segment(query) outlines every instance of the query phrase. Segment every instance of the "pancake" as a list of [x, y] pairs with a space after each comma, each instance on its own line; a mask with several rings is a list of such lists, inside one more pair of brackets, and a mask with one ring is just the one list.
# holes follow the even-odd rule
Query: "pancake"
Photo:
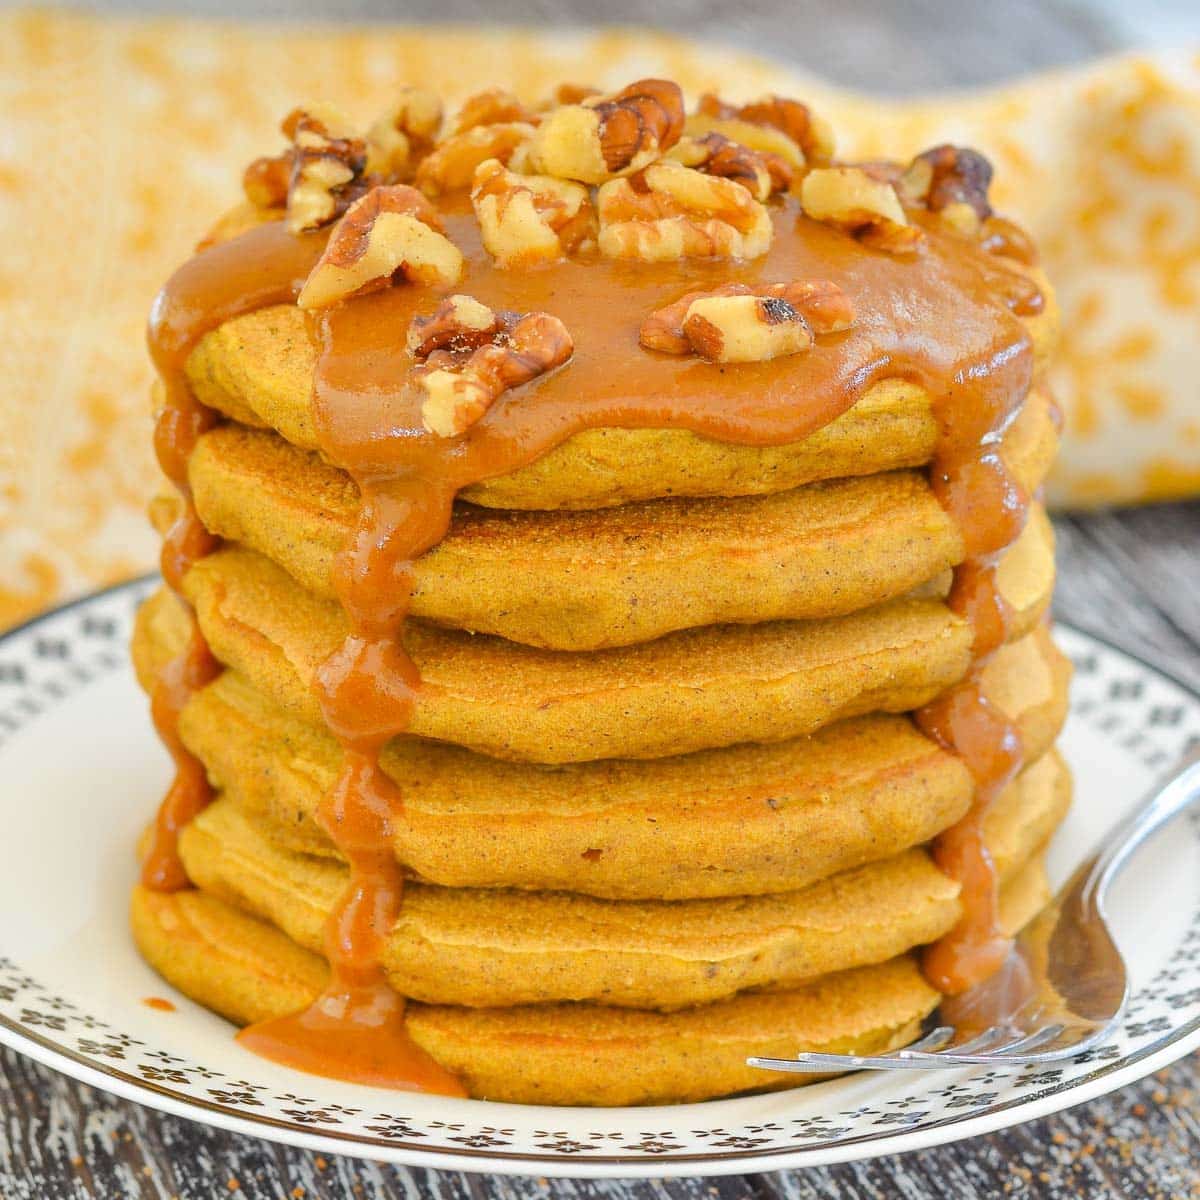
[[[886, 378], [873, 386], [847, 412], [801, 442], [775, 448], [721, 443], [681, 429], [598, 429], [577, 434], [527, 467], [465, 489], [462, 498], [484, 506], [514, 509], [593, 508], [667, 496], [739, 496], [786, 490], [820, 480], [922, 466], [930, 461], [938, 434], [928, 392], [914, 382]], [[198, 400], [246, 426], [275, 429], [296, 447], [318, 449], [309, 407], [315, 358], [300, 309], [287, 305], [262, 309], [230, 320], [201, 339], [187, 362], [187, 378]], [[1050, 286], [1039, 270], [1031, 271], [1048, 303], [1040, 314], [1024, 319], [1033, 340], [1036, 370], [1043, 370], [1057, 340], [1057, 312]]]
[[[685, 901], [611, 901], [568, 893], [465, 889], [409, 885], [400, 917], [382, 954], [389, 981], [401, 994], [430, 1003], [488, 1007], [564, 1001], [592, 1001], [626, 1007], [667, 1010], [716, 1001], [744, 990], [795, 985], [824, 974], [884, 961], [945, 934], [961, 917], [957, 886], [937, 869], [923, 850], [913, 850], [821, 881], [803, 890], [767, 896]], [[194, 885], [274, 924], [300, 945], [320, 953], [329, 913], [345, 890], [349, 872], [340, 862], [290, 852], [272, 841], [272, 828], [255, 822], [225, 799], [218, 799], [183, 831], [179, 850]], [[984, 832], [1002, 884], [1018, 872], [1051, 835], [1069, 804], [1069, 777], [1060, 759], [1052, 753], [1028, 769], [990, 810]]]
[[[729, 499], [660, 500], [597, 511], [508, 513], [459, 504], [448, 537], [414, 563], [413, 616], [550, 649], [590, 650], [651, 640], [671, 631], [720, 623], [820, 618], [847, 614], [907, 593], [963, 560], [962, 535], [936, 499], [923, 472], [906, 471], [823, 483], [776, 494]], [[268, 556], [314, 593], [334, 600], [333, 559], [348, 539], [360, 504], [357, 490], [345, 474], [272, 434], [227, 424], [204, 435], [191, 458], [189, 475], [198, 512], [209, 530]], [[1057, 434], [1046, 396], [1034, 392], [1004, 439], [1004, 457], [1027, 493], [1039, 489], [1056, 451]]]
[[[859, 613], [818, 621], [715, 626], [671, 634], [652, 642], [582, 655], [524, 647], [504, 640], [411, 622], [403, 641], [423, 680], [409, 727], [412, 735], [457, 743], [499, 757], [553, 764], [619, 757], [657, 757], [748, 741], [771, 742], [805, 734], [840, 719], [872, 711], [903, 712], [924, 704], [964, 675], [970, 664], [972, 635], [968, 623], [933, 598], [897, 600]], [[322, 719], [310, 685], [317, 667], [341, 643], [349, 628], [341, 607], [301, 588], [279, 567], [251, 551], [229, 545], [195, 564], [184, 585], [213, 653], [290, 711], [316, 723]], [[1048, 523], [1033, 521], [1002, 563], [999, 588], [1013, 610], [1012, 635], [1018, 637], [1037, 624], [1053, 589], [1053, 560]], [[146, 604], [135, 631], [135, 661], [146, 685], [186, 636], [187, 623], [176, 599], [162, 592]]]
[[[477, 1009], [412, 1003], [407, 1010], [408, 1028], [416, 1042], [464, 1081], [472, 1097], [506, 1102], [601, 1106], [691, 1102], [746, 1091], [796, 1087], [821, 1077], [768, 1074], [745, 1066], [748, 1055], [789, 1057], [802, 1050], [876, 1054], [913, 1040], [940, 997], [924, 980], [912, 955], [824, 977], [787, 992], [741, 994], [728, 1000], [668, 1014], [587, 1004], [559, 1004]], [[271, 926], [202, 891], [158, 893], [139, 887], [133, 894], [131, 916], [134, 935], [143, 957], [171, 984], [191, 998], [242, 1026], [301, 1010], [314, 1000], [329, 978], [324, 960]], [[1001, 914], [1007, 928], [1014, 931], [1031, 918], [1047, 892], [1036, 860], [1005, 890]]]
[[[240, 1022], [293, 1017], [241, 1043], [276, 1064], [345, 1080], [519, 1102], [606, 1104], [682, 1102], [809, 1081], [747, 1069], [747, 1054], [883, 1050], [914, 1037], [939, 995], [964, 988], [993, 963], [995, 896], [1005, 930], [1022, 925], [1049, 891], [1040, 856], [1069, 803], [1070, 777], [1056, 750], [1069, 672], [1044, 622], [1054, 582], [1053, 534], [1039, 496], [1057, 444], [1057, 412], [1041, 384], [1057, 336], [1055, 300], [1022, 231], [987, 214], [987, 164], [961, 148], [789, 178], [745, 147], [660, 163], [687, 125], [681, 91], [668, 80], [641, 80], [606, 102], [641, 130], [627, 147], [585, 106], [552, 107], [508, 167], [485, 164], [475, 181], [414, 96], [360, 143], [332, 112], [299, 109], [284, 123], [291, 150], [250, 165], [244, 190], [276, 219], [234, 213], [156, 297], [147, 340], [158, 377], [154, 448], [175, 496], [156, 503], [166, 587], [139, 610], [132, 654], [177, 774], [143, 840], [143, 879], [131, 906], [135, 938], [147, 961], [190, 996]], [[755, 139], [814, 129], [807, 108], [777, 97]], [[510, 138], [486, 97], [470, 103], [474, 147]], [[986, 796], [980, 837], [955, 840]]]
[[[904, 717], [874, 715], [839, 723], [808, 737], [771, 745], [744, 745], [655, 760], [597, 762], [549, 769], [480, 756], [456, 747], [408, 739], [392, 743], [382, 762], [404, 797], [403, 810], [392, 818], [396, 858], [420, 878], [446, 886], [563, 889], [616, 899], [681, 899], [784, 891], [925, 842], [965, 814], [974, 788], [962, 761], [938, 748]], [[326, 730], [298, 719], [267, 700], [235, 672], [227, 672], [190, 702], [180, 723], [182, 738], [229, 800], [271, 831], [270, 837], [288, 850], [328, 857], [336, 851], [314, 818], [322, 797], [336, 778], [341, 752]], [[987, 667], [985, 690], [1017, 723], [1030, 762], [1049, 749], [1066, 715], [1069, 665], [1045, 639], [1017, 642]]]

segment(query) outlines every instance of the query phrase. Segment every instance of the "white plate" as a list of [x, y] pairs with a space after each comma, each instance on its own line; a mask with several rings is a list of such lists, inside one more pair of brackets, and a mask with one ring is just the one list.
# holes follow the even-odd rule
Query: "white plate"
[[[559, 1109], [402, 1094], [328, 1081], [277, 1067], [240, 1048], [229, 1025], [175, 993], [141, 962], [126, 930], [126, 903], [136, 873], [133, 845], [168, 780], [168, 768], [126, 661], [133, 608], [153, 584], [144, 580], [102, 593], [40, 618], [0, 639], [0, 828], [0, 1041], [78, 1079], [155, 1108], [221, 1127], [330, 1153], [348, 1153], [411, 1165], [495, 1172], [602, 1177], [735, 1173], [829, 1163], [910, 1150], [975, 1135], [1066, 1108], [1141, 1077], [1200, 1045], [1200, 815], [1184, 820], [1141, 853], [1112, 896], [1116, 931], [1132, 969], [1134, 1002], [1109, 1043], [1057, 1068], [853, 1076], [795, 1091], [683, 1106], [619, 1109]], [[1067, 627], [1057, 634], [1077, 665], [1072, 716], [1061, 743], [1077, 779], [1077, 802], [1050, 858], [1054, 882], [1200, 733], [1200, 697], [1111, 646]], [[177, 1011], [158, 1011], [143, 1003], [149, 997], [169, 997]]]

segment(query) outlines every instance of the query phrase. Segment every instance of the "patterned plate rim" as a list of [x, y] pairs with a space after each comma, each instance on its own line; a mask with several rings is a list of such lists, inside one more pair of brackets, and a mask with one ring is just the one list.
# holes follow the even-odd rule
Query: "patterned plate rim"
[[[509, 1174], [587, 1177], [662, 1177], [692, 1174], [722, 1174], [822, 1165], [919, 1149], [991, 1132], [1091, 1100], [1165, 1066], [1200, 1045], [1200, 1015], [1156, 1039], [1089, 1072], [1010, 1099], [914, 1125], [771, 1148], [709, 1149], [681, 1154], [651, 1151], [572, 1158], [565, 1153], [533, 1154], [467, 1146], [438, 1146], [333, 1129], [316, 1132], [310, 1124], [239, 1111], [223, 1103], [188, 1094], [87, 1057], [0, 1012], [0, 1042], [74, 1079], [151, 1108], [239, 1133], [333, 1154], [349, 1154], [407, 1165]], [[1056, 627], [1121, 657], [1174, 686], [1200, 706], [1200, 691], [1167, 668], [1099, 631], [1060, 620]], [[0, 647], [63, 614], [126, 591], [136, 596], [158, 579], [153, 573], [97, 590], [41, 613], [0, 634]], [[673, 1106], [645, 1109], [649, 1122]], [[104, 663], [115, 671], [124, 660]]]

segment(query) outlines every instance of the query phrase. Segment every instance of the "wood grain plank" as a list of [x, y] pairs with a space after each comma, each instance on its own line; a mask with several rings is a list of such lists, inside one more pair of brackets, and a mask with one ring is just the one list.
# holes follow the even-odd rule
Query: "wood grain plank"
[[1000, 1196], [1038, 1200], [1187, 1197], [1200, 1194], [1200, 1054], [1099, 1101], [993, 1135], [915, 1154], [835, 1167], [741, 1177], [634, 1182], [512, 1178], [396, 1168], [340, 1156], [322, 1156], [216, 1130], [145, 1109], [66, 1079], [10, 1051], [0, 1049], [0, 1196], [5, 1200], [207, 1200], [459, 1200], [828, 1200], [877, 1200], [899, 1196], [917, 1200], [993, 1200]]

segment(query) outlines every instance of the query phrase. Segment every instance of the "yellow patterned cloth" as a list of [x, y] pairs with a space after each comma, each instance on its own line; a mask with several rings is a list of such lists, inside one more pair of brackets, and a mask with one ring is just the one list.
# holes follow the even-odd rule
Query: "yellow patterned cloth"
[[691, 94], [714, 88], [734, 100], [777, 89], [804, 97], [833, 121], [843, 154], [903, 156], [945, 139], [977, 146], [997, 165], [996, 202], [1035, 233], [1063, 304], [1066, 341], [1054, 386], [1067, 414], [1066, 440], [1051, 498], [1060, 505], [1159, 499], [1200, 492], [1200, 55], [1117, 60], [988, 92], [901, 103], [850, 95], [756, 57], [646, 31], [548, 34], [435, 28], [319, 31], [10, 11], [0, 17], [0, 380], [0, 627], [75, 592], [145, 570], [154, 563], [155, 543], [143, 513], [157, 482], [150, 449], [143, 325], [153, 292], [218, 213], [238, 199], [240, 165], [278, 146], [277, 122], [300, 99], [327, 97], [366, 121], [403, 82], [437, 86], [451, 103], [486, 82], [539, 98], [563, 79], [611, 87], [651, 73], [676, 78]]

